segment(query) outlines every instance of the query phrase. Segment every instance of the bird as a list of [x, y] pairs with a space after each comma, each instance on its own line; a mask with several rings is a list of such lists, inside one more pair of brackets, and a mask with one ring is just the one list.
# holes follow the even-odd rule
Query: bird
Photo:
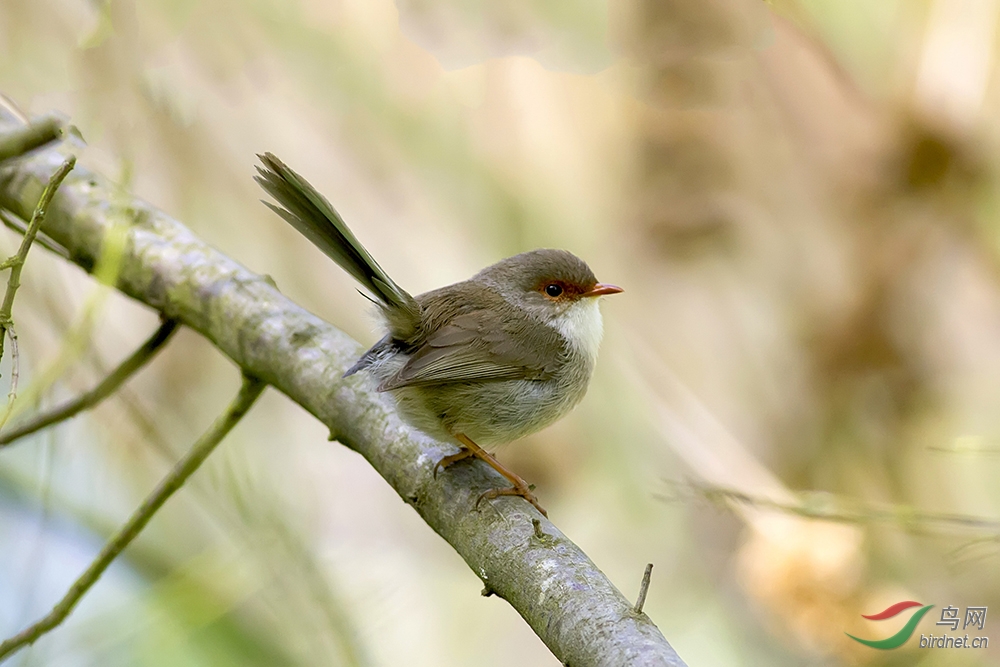
[[433, 474], [469, 457], [478, 457], [502, 475], [512, 486], [487, 490], [475, 503], [503, 496], [520, 496], [547, 516], [528, 483], [500, 463], [489, 450], [540, 430], [561, 418], [583, 399], [596, 363], [603, 330], [598, 297], [624, 292], [620, 286], [598, 282], [588, 264], [564, 249], [537, 249], [505, 258], [485, 268], [467, 280], [413, 296], [393, 281], [361, 244], [329, 201], [296, 172], [270, 152], [261, 154], [255, 180], [278, 204], [261, 201], [351, 275], [368, 293], [384, 323], [385, 334], [344, 373], [345, 378], [364, 371], [374, 379], [378, 392], [392, 392], [403, 420], [429, 435], [459, 445], [458, 453], [441, 458]]

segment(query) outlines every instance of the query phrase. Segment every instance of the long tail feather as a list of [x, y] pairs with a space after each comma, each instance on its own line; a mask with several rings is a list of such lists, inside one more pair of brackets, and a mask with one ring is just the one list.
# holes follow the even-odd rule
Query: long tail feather
[[303, 178], [271, 153], [258, 155], [265, 167], [257, 167], [258, 174], [255, 179], [281, 206], [276, 206], [267, 202], [263, 203], [294, 227], [322, 251], [350, 274], [376, 298], [393, 325], [404, 332], [419, 322], [419, 307], [413, 297], [394, 282], [377, 263], [354, 235], [329, 201]]

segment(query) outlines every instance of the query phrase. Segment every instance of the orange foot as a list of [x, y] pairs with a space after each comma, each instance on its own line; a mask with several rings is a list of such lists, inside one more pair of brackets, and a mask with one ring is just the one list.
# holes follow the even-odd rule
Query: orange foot
[[501, 496], [520, 496], [533, 505], [542, 515], [547, 517], [547, 513], [531, 490], [528, 484], [520, 477], [506, 468], [494, 457], [463, 434], [455, 434], [455, 437], [464, 447], [459, 453], [442, 458], [435, 467], [434, 472], [435, 478], [439, 469], [446, 468], [458, 461], [473, 457], [479, 458], [489, 465], [511, 483], [512, 488], [488, 490], [477, 499], [477, 506], [484, 500], [489, 500]]
[[525, 484], [522, 479], [522, 484], [511, 488], [492, 489], [485, 492], [479, 496], [476, 503], [477, 507], [484, 500], [490, 500], [502, 496], [518, 496], [523, 498], [535, 507], [543, 516], [547, 517], [547, 512], [539, 503], [537, 498], [531, 491], [529, 486]]
[[476, 456], [475, 452], [468, 448], [462, 447], [460, 451], [456, 454], [443, 457], [435, 466], [433, 474], [434, 478], [436, 478], [439, 471], [449, 467], [455, 463], [468, 458]]

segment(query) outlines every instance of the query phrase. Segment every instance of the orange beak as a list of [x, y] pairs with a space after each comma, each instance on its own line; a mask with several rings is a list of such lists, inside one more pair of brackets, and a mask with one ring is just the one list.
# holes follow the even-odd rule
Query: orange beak
[[582, 297], [592, 297], [615, 294], [623, 292], [623, 288], [610, 284], [597, 283], [595, 286], [588, 291], [581, 294]]

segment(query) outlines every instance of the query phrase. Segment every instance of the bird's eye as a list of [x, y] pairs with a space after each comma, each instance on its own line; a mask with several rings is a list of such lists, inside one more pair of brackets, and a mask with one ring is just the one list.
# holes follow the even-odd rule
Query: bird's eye
[[546, 294], [550, 297], [555, 298], [560, 296], [563, 292], [563, 288], [559, 285], [555, 283], [547, 285], [544, 290]]

